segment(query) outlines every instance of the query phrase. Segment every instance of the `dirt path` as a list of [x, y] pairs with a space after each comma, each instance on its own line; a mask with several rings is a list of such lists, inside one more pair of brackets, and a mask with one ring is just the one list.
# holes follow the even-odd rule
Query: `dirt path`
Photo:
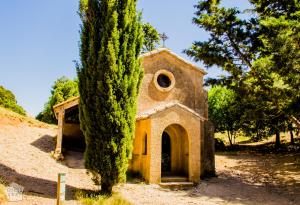
[[17, 202], [9, 202], [8, 204], [19, 205], [17, 204], [40, 205], [55, 204], [56, 191], [57, 173], [62, 172], [67, 173], [67, 195], [66, 193], [67, 204], [77, 204], [73, 196], [75, 188], [93, 188], [91, 181], [82, 167], [76, 168], [69, 167], [63, 164], [58, 163], [50, 157], [50, 153], [53, 149], [55, 144], [56, 127], [47, 127], [33, 123], [23, 122], [23, 120], [6, 118], [5, 121], [0, 115], [0, 177], [8, 183], [14, 182], [24, 187], [23, 201]]
[[[205, 205], [216, 204], [268, 204], [273, 205], [300, 204], [300, 154], [288, 155], [267, 155], [243, 152], [238, 153], [224, 154], [219, 153], [216, 157], [216, 163], [218, 178], [214, 178], [207, 180], [203, 180], [197, 187], [186, 190], [171, 190], [161, 188], [157, 185], [134, 184], [129, 183], [117, 186], [115, 190], [119, 192], [126, 198], [135, 204], [154, 204], [158, 205], [167, 204], [201, 204]], [[57, 173], [62, 172], [67, 173], [67, 205], [78, 204], [74, 199], [74, 191], [79, 188], [92, 189], [97, 188], [92, 183], [83, 166], [82, 154], [74, 152], [67, 155], [64, 164], [58, 163], [50, 157], [50, 151], [52, 151], [55, 143], [54, 138], [56, 132], [55, 128], [39, 126], [18, 119], [8, 120], [0, 116], [0, 177], [9, 183], [14, 182], [21, 185], [26, 188], [21, 202], [10, 202], [7, 204], [50, 205], [55, 204]]]
[[219, 204], [248, 204], [275, 205], [300, 204], [300, 155], [264, 155], [244, 153], [232, 154], [217, 154], [216, 161], [218, 177], [207, 180], [203, 180], [198, 186], [193, 189], [182, 191], [171, 191], [167, 189], [163, 189], [158, 186], [152, 185], [142, 185], [130, 184], [120, 187], [120, 192], [131, 201], [137, 204], [192, 204], [210, 205]]

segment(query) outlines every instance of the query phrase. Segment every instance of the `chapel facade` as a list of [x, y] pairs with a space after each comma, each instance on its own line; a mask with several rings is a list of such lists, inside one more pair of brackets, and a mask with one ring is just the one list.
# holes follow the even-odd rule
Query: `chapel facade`
[[[201, 177], [210, 176], [215, 174], [214, 150], [214, 141], [213, 130], [211, 124], [208, 120], [208, 110], [207, 93], [203, 87], [203, 78], [206, 73], [200, 68], [185, 60], [166, 48], [162, 48], [145, 54], [140, 57], [142, 61], [142, 67], [144, 70], [144, 75], [139, 92], [138, 101], [135, 136], [133, 143], [133, 150], [129, 165], [129, 170], [133, 172], [138, 173], [149, 183], [160, 183], [164, 177], [177, 176], [185, 177], [188, 181], [198, 183]], [[58, 157], [62, 152], [63, 144], [64, 141], [78, 141], [84, 144], [84, 138], [78, 123], [68, 122], [68, 113], [78, 112], [79, 98], [73, 98], [57, 105], [53, 107], [58, 121], [58, 134], [55, 153]]]

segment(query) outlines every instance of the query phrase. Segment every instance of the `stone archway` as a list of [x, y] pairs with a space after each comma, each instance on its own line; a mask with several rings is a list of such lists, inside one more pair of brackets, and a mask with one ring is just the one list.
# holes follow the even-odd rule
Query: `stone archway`
[[185, 129], [181, 125], [177, 124], [172, 124], [165, 128], [162, 134], [162, 143], [161, 172], [162, 176], [182, 176], [189, 177], [189, 146], [188, 135]]

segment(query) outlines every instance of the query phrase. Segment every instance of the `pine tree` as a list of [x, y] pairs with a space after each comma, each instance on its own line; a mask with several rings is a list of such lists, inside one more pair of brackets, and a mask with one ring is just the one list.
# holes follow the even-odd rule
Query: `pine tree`
[[201, 0], [196, 6], [197, 9], [196, 16], [193, 20], [196, 25], [205, 30], [211, 35], [207, 41], [196, 41], [185, 53], [197, 61], [202, 61], [207, 67], [218, 66], [228, 73], [220, 79], [209, 79], [206, 83], [217, 83], [225, 85], [237, 93], [237, 100], [241, 102], [244, 114], [241, 119], [243, 126], [243, 131], [247, 132], [253, 136], [256, 134], [257, 138], [265, 137], [266, 134], [277, 134], [277, 145], [279, 145], [280, 133], [283, 129], [289, 117], [300, 124], [297, 118], [300, 114], [298, 111], [300, 95], [298, 89], [300, 84], [299, 77], [299, 10], [300, 6], [297, 0], [270, 0], [266, 1], [258, 0], [250, 0], [254, 7], [251, 11], [257, 14], [245, 19], [241, 17], [242, 12], [236, 8], [230, 8], [222, 7], [219, 0]]
[[81, 128], [85, 136], [86, 143], [85, 160], [85, 166], [92, 173], [95, 181], [101, 183], [101, 191], [106, 194], [111, 194], [113, 185], [121, 181], [126, 180], [126, 172], [128, 165], [128, 160], [131, 154], [136, 112], [136, 104], [139, 86], [142, 76], [142, 71], [140, 65], [139, 56], [143, 41], [142, 25], [139, 16], [136, 11], [136, 0], [82, 0], [80, 3], [80, 16], [82, 20], [80, 52], [81, 63], [77, 68], [79, 80], [80, 104], [79, 108], [80, 116]]

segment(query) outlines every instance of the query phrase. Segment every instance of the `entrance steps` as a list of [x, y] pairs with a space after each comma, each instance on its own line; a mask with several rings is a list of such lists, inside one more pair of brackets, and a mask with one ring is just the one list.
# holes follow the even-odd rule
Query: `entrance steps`
[[164, 176], [161, 178], [161, 182], [186, 182], [190, 181], [188, 179], [188, 177], [182, 176]]
[[179, 176], [165, 176], [161, 178], [161, 183], [159, 184], [162, 188], [179, 189], [184, 189], [189, 188], [194, 186], [194, 184], [193, 182], [189, 182], [187, 177]]

